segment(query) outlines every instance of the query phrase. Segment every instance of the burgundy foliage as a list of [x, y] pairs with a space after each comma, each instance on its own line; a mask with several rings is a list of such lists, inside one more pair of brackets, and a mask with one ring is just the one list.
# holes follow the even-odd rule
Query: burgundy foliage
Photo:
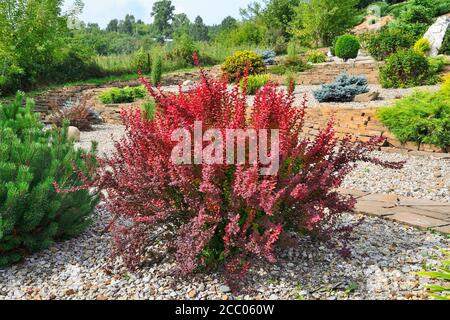
[[[392, 168], [401, 168], [401, 163], [386, 163], [370, 157], [370, 153], [381, 140], [375, 137], [370, 143], [354, 142], [350, 136], [338, 141], [331, 122], [313, 139], [301, 138], [307, 100], [295, 107], [292, 91], [286, 92], [269, 83], [256, 94], [252, 110], [248, 107], [246, 94], [239, 91], [237, 86], [229, 91], [226, 80], [213, 80], [201, 70], [201, 82], [190, 92], [166, 93], [154, 88], [142, 77], [143, 82], [158, 105], [154, 121], [147, 121], [139, 109], [122, 113], [126, 136], [117, 142], [114, 154], [108, 158], [102, 159], [95, 180], [90, 184], [104, 191], [107, 208], [114, 217], [110, 227], [116, 238], [116, 248], [130, 267], [137, 267], [141, 263], [146, 251], [155, 241], [164, 242], [174, 249], [179, 270], [186, 274], [205, 267], [224, 267], [235, 279], [246, 274], [255, 258], [263, 258], [272, 263], [276, 262], [275, 248], [280, 244], [280, 240], [291, 232], [311, 234], [325, 240], [340, 239], [341, 249], [346, 250], [352, 228], [339, 222], [341, 214], [352, 210], [355, 200], [335, 192], [345, 177], [355, 166], [356, 161], [365, 161]], [[193, 132], [194, 121], [203, 121], [203, 132], [210, 128], [280, 129], [280, 170], [276, 176], [263, 176], [258, 173], [262, 165], [208, 165], [204, 164], [176, 165], [171, 162], [171, 151], [177, 143], [171, 140], [172, 131], [181, 127]]]

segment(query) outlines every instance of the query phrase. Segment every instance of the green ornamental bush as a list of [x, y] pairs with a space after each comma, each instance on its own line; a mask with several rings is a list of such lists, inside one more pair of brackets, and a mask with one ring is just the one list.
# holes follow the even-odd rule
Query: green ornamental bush
[[415, 93], [396, 102], [394, 106], [382, 108], [378, 111], [378, 116], [382, 123], [403, 143], [408, 141], [415, 142], [419, 144], [432, 144], [448, 151], [450, 140], [450, 92], [442, 90], [436, 93], [432, 93], [416, 91]]
[[136, 52], [134, 56], [133, 63], [133, 64], [137, 71], [139, 71], [146, 74], [150, 72], [151, 70], [151, 65], [152, 65], [150, 53], [147, 52], [142, 48]]
[[105, 104], [129, 103], [131, 103], [146, 96], [146, 89], [142, 86], [137, 87], [113, 88], [106, 91], [102, 92], [99, 96], [100, 101]]
[[415, 39], [408, 33], [399, 29], [395, 28], [385, 28], [380, 32], [373, 35], [368, 38], [366, 42], [366, 46], [368, 51], [373, 58], [379, 61], [385, 60], [386, 58], [400, 50], [409, 48], [414, 45]]
[[418, 86], [437, 83], [437, 78], [430, 70], [430, 66], [428, 60], [422, 55], [416, 52], [412, 49], [408, 50], [401, 50], [391, 56], [386, 60], [386, 64], [380, 68], [380, 83], [385, 88], [401, 88]]
[[359, 40], [355, 36], [347, 34], [348, 35], [344, 35], [337, 38], [334, 50], [336, 56], [345, 60], [352, 59], [356, 58], [360, 49], [360, 45]]
[[75, 149], [72, 141], [68, 139], [66, 122], [63, 129], [44, 130], [39, 115], [33, 112], [34, 104], [32, 100], [27, 100], [26, 107], [22, 107], [23, 95], [19, 94], [11, 105], [0, 105], [0, 268], [19, 261], [29, 254], [47, 248], [57, 241], [71, 238], [83, 232], [91, 223], [90, 216], [98, 202], [98, 197], [87, 190], [81, 190], [70, 193], [58, 193], [54, 186], [55, 181], [62, 188], [75, 189], [84, 183], [73, 169], [74, 165], [86, 174], [95, 166], [95, 145], [91, 154]]
[[[270, 81], [270, 78], [268, 74], [264, 74], [260, 75], [252, 75], [247, 77], [247, 93], [251, 95], [255, 94], [256, 92]], [[245, 82], [243, 78], [240, 82], [240, 86], [242, 90], [243, 89], [245, 84]]]
[[265, 73], [266, 67], [261, 56], [252, 51], [244, 50], [246, 51], [239, 51], [235, 53], [231, 56], [227, 58], [222, 66], [223, 73], [227, 75], [229, 81], [234, 81], [237, 77], [241, 77], [243, 76], [247, 66], [248, 66], [249, 70], [249, 75], [253, 75]]

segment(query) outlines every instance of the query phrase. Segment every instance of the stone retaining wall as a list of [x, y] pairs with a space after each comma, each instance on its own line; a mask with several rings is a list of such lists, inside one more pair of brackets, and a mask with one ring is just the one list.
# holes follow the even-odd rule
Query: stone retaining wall
[[357, 139], [363, 141], [367, 141], [372, 137], [377, 136], [381, 136], [385, 138], [384, 146], [389, 146], [397, 148], [415, 151], [415, 150], [431, 152], [444, 152], [440, 148], [430, 145], [418, 145], [414, 143], [401, 144], [395, 137], [376, 117], [376, 109], [344, 109], [341, 107], [320, 107], [318, 108], [312, 108], [307, 110], [304, 130], [307, 135], [312, 136], [316, 135], [320, 128], [325, 127], [328, 121], [334, 116], [335, 122], [335, 129], [339, 138], [343, 137], [347, 134], [351, 134]]
[[357, 61], [355, 62], [342, 62], [340, 63], [332, 62], [316, 64], [310, 70], [300, 73], [297, 79], [297, 84], [310, 85], [318, 85], [333, 82], [338, 75], [345, 72], [351, 75], [366, 75], [370, 84], [379, 84], [378, 75], [379, 77], [379, 68], [377, 63], [373, 61]]

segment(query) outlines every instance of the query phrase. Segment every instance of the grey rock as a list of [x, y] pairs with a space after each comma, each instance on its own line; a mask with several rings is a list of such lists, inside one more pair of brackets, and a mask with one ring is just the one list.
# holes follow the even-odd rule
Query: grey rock
[[431, 45], [430, 56], [438, 56], [439, 51], [442, 46], [445, 35], [447, 31], [450, 27], [450, 17], [445, 15], [438, 18], [434, 24], [430, 27], [423, 37], [429, 40]]

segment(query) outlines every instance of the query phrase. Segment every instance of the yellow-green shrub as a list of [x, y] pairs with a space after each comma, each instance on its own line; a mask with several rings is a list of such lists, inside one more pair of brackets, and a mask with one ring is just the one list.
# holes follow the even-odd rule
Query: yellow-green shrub
[[233, 81], [238, 77], [243, 77], [247, 65], [249, 69], [249, 75], [255, 75], [264, 73], [266, 71], [266, 67], [261, 56], [252, 51], [244, 50], [246, 51], [238, 51], [233, 55], [227, 58], [222, 66], [222, 70], [224, 74], [228, 76], [228, 80]]
[[415, 43], [414, 47], [414, 51], [415, 51], [420, 54], [425, 56], [428, 55], [428, 54], [431, 49], [431, 45], [429, 40], [425, 38], [421, 38]]
[[[248, 76], [247, 81], [247, 93], [252, 95], [256, 93], [257, 90], [261, 88], [270, 81], [270, 78], [268, 74], [264, 74], [260, 75], [254, 75]], [[242, 89], [244, 89], [245, 81], [243, 78], [240, 83], [241, 90]]]
[[450, 74], [448, 74], [443, 78], [444, 82], [442, 86], [442, 91], [447, 93], [450, 94]]

